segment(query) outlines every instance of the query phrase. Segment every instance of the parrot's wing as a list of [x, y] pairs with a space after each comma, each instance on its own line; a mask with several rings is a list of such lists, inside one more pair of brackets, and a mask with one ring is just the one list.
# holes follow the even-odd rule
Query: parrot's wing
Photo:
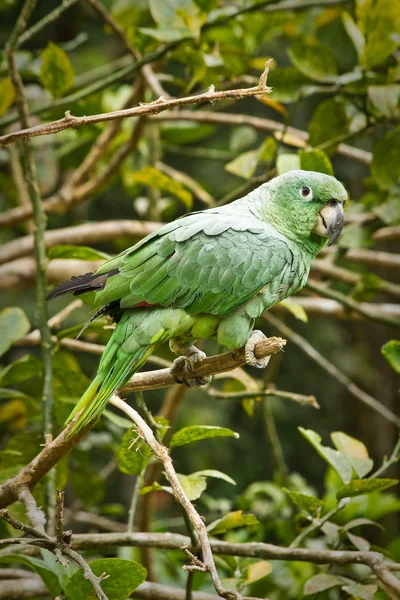
[[247, 211], [230, 214], [220, 208], [194, 213], [165, 226], [122, 254], [101, 266], [94, 276], [103, 275], [112, 272], [112, 276], [107, 279], [105, 287], [96, 293], [95, 305], [99, 307], [119, 301], [121, 308], [155, 305], [165, 307], [183, 308], [190, 314], [208, 313], [222, 315], [243, 303], [271, 281], [278, 278], [284, 281], [287, 275], [289, 280], [293, 265], [293, 254], [284, 238], [270, 226]]

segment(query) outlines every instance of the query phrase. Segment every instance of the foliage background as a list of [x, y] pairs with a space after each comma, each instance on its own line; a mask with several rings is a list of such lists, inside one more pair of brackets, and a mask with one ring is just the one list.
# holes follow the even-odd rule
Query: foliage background
[[[390, 365], [381, 354], [382, 345], [398, 336], [398, 293], [387, 294], [382, 279], [399, 284], [399, 233], [390, 240], [374, 238], [375, 231], [400, 224], [400, 131], [398, 127], [400, 87], [400, 9], [397, 3], [381, 0], [314, 2], [262, 2], [250, 11], [253, 2], [206, 0], [116, 0], [103, 2], [135, 50], [144, 56], [169, 43], [172, 49], [152, 66], [162, 86], [171, 96], [187, 96], [214, 85], [218, 88], [254, 86], [267, 58], [275, 59], [268, 82], [275, 89], [267, 102], [252, 98], [192, 108], [196, 110], [245, 115], [242, 125], [198, 123], [194, 120], [148, 120], [138, 146], [104, 182], [63, 214], [49, 214], [48, 230], [85, 223], [118, 219], [169, 221], [188, 211], [206, 207], [192, 186], [179, 183], [175, 174], [160, 176], [160, 162], [190, 176], [215, 202], [238, 198], [275, 174], [296, 167], [333, 171], [349, 191], [348, 223], [333, 257], [338, 265], [361, 276], [355, 286], [332, 280], [331, 288], [359, 302], [372, 301], [372, 311], [387, 310], [394, 317], [392, 326], [346, 314], [324, 314], [323, 302], [315, 303], [306, 323], [283, 308], [277, 313], [335, 366], [398, 415], [399, 350]], [[338, 478], [298, 431], [299, 426], [317, 431], [327, 443], [330, 432], [339, 430], [364, 442], [377, 468], [399, 438], [396, 426], [360, 402], [349, 390], [317, 365], [289, 340], [287, 349], [265, 374], [266, 382], [287, 391], [316, 396], [321, 406], [319, 412], [278, 397], [246, 404], [236, 400], [219, 400], [201, 391], [189, 391], [184, 399], [168, 393], [174, 404], [173, 430], [192, 425], [216, 425], [238, 431], [240, 438], [212, 439], [173, 450], [176, 469], [185, 474], [213, 468], [234, 477], [235, 489], [222, 480], [213, 480], [196, 505], [209, 522], [239, 508], [255, 514], [262, 524], [229, 532], [226, 539], [255, 540], [288, 545], [305, 524], [306, 512], [297, 509], [282, 491], [281, 485], [326, 499], [325, 511], [333, 507]], [[31, 106], [50, 106], [31, 122], [61, 118], [67, 108], [76, 116], [120, 109], [132, 89], [132, 74], [90, 95], [85, 95], [86, 86], [134, 60], [88, 2], [77, 2], [20, 48], [16, 58]], [[58, 485], [66, 485], [68, 506], [76, 512], [86, 511], [125, 523], [135, 478], [114, 467], [123, 428], [106, 417], [57, 470]], [[42, 384], [39, 348], [13, 345], [2, 355], [1, 387], [21, 392], [27, 396], [2, 393], [0, 423], [3, 450], [0, 477], [5, 479], [36, 455], [41, 433], [40, 397]], [[105, 125], [100, 123], [33, 140], [42, 198], [52, 197], [79, 166]], [[333, 519], [339, 525], [358, 517], [382, 521], [386, 529], [357, 530], [374, 544], [385, 549], [400, 561], [399, 499], [395, 491], [360, 496]], [[98, 356], [57, 348], [54, 357], [54, 414], [56, 431], [96, 370]], [[273, 598], [295, 598], [303, 594], [303, 584], [320, 569], [305, 563], [275, 563], [272, 574], [252, 586], [251, 594]], [[156, 492], [139, 500], [136, 523], [155, 531], [185, 531], [185, 524], [178, 507], [167, 493]], [[142, 561], [158, 581], [184, 586], [180, 554], [119, 549], [118, 556]], [[35, 284], [20, 275], [2, 289], [0, 307], [19, 306], [35, 328]], [[20, 203], [21, 185], [15, 178], [15, 158], [9, 148], [0, 148], [0, 210], [5, 212]], [[301, 139], [289, 131], [284, 141], [246, 124], [246, 115], [272, 120], [310, 133], [310, 147], [296, 151]], [[0, 75], [0, 122], [7, 133], [15, 99], [4, 59]], [[95, 180], [130, 137], [131, 121], [126, 120], [89, 175]], [[19, 2], [0, 0], [0, 39], [3, 47], [18, 14]], [[389, 252], [398, 260], [396, 269], [386, 259], [373, 264], [348, 258], [360, 249]], [[221, 562], [223, 574], [240, 586], [248, 576], [246, 560]], [[0, 230], [0, 241], [5, 244], [33, 231], [29, 221]], [[112, 241], [94, 244], [97, 251], [115, 254], [136, 240], [117, 234]], [[87, 249], [49, 249], [49, 258], [100, 258]], [[70, 328], [84, 322], [89, 311], [84, 306], [66, 319], [57, 335], [73, 337]], [[336, 150], [339, 141], [372, 153], [372, 160], [353, 160]], [[103, 344], [110, 334], [102, 322], [89, 328], [82, 339]], [[146, 392], [145, 399], [153, 413], [166, 406], [165, 390]], [[10, 313], [3, 313], [2, 334], [24, 324]], [[45, 16], [58, 4], [49, 0], [35, 8], [33, 23]], [[330, 547], [327, 536], [319, 533], [308, 543]], [[70, 301], [62, 297], [48, 308], [53, 315]], [[205, 577], [196, 574], [195, 587], [210, 587]], [[61, 101], [76, 90], [83, 92], [79, 101]], [[88, 531], [88, 524], [71, 521], [73, 531]], [[238, 386], [228, 379], [222, 381], [225, 391], [235, 391]], [[156, 98], [146, 84], [141, 102]], [[39, 504], [45, 502], [42, 485], [35, 488]], [[208, 354], [219, 352], [214, 341], [204, 346]], [[348, 597], [336, 586], [329, 598]], [[12, 509], [23, 519], [23, 507], [16, 503]], [[219, 18], [223, 24], [208, 28], [203, 25]], [[341, 539], [343, 547], [354, 547], [355, 540]], [[275, 423], [279, 441], [271, 436], [271, 423]], [[368, 583], [356, 569], [353, 578]], [[274, 329], [260, 322], [267, 335]], [[161, 357], [172, 359], [166, 347]], [[374, 597], [386, 597], [381, 590]]]

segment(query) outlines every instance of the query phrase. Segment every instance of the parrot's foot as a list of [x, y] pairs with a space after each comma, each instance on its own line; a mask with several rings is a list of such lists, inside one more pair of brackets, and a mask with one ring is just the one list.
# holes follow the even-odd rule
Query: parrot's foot
[[267, 338], [262, 331], [258, 330], [254, 330], [249, 337], [245, 345], [245, 359], [247, 364], [254, 367], [259, 368], [266, 368], [270, 360], [270, 355], [262, 358], [256, 358], [254, 352], [255, 346], [260, 342]]
[[[183, 383], [191, 389], [197, 389], [210, 383], [212, 379], [211, 376], [195, 377], [192, 379], [185, 379], [184, 374], [185, 370], [190, 372], [195, 370], [195, 365], [206, 357], [206, 354], [198, 349], [194, 346], [189, 346], [191, 347], [185, 348], [185, 352], [187, 352], [188, 356], [179, 356], [173, 363], [171, 369], [171, 375], [176, 383]], [[177, 350], [178, 349], [176, 344], [170, 344], [172, 350]], [[182, 348], [179, 344], [179, 350], [182, 351]]]

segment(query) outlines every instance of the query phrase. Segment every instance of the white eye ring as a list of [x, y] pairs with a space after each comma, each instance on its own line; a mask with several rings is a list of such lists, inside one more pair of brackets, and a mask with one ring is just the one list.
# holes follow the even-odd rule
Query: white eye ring
[[303, 186], [299, 191], [301, 198], [309, 200], [312, 200], [313, 196], [311, 188], [308, 186]]

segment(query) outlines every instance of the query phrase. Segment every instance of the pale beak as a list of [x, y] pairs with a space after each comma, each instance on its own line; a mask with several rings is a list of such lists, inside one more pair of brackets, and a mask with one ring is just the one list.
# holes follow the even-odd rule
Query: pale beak
[[329, 239], [328, 246], [332, 245], [338, 238], [342, 231], [344, 223], [344, 212], [342, 203], [335, 199], [330, 199], [320, 211], [315, 226], [312, 232], [322, 237], [328, 237]]

